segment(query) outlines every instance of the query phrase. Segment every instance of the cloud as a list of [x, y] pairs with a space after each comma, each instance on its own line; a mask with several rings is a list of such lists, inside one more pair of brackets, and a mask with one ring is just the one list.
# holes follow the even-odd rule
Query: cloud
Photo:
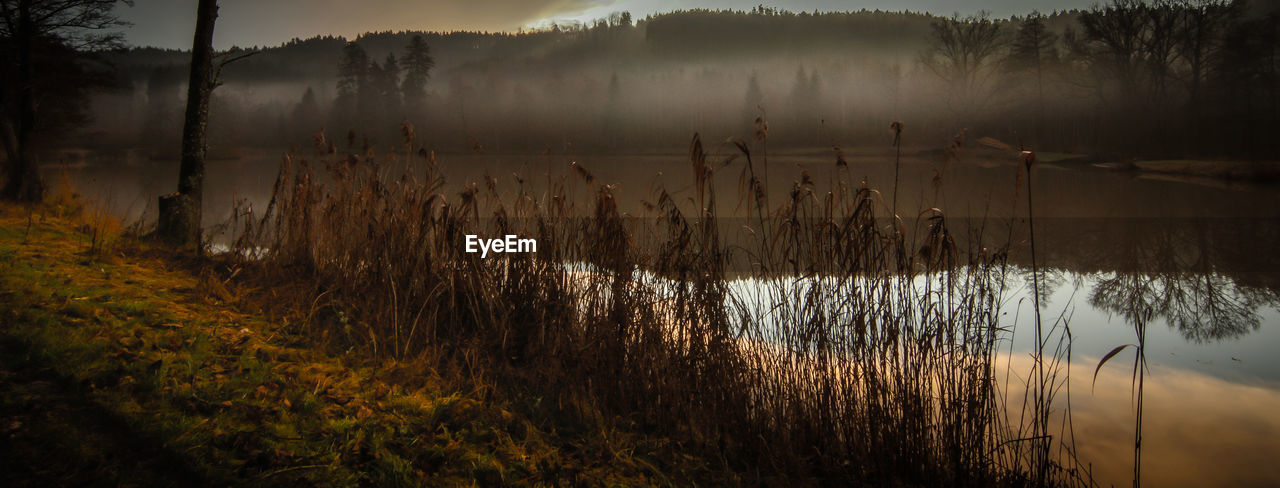
[[[360, 2], [348, 0], [315, 0], [304, 2], [293, 0], [222, 0], [216, 36], [220, 47], [231, 45], [274, 45], [292, 38], [328, 34], [351, 36], [370, 31], [401, 30], [458, 30], [511, 31], [545, 18], [568, 16], [614, 4], [616, 0], [375, 0]], [[135, 23], [127, 34], [135, 44], [158, 44], [177, 48], [189, 44], [197, 0], [138, 0], [133, 7], [121, 11], [122, 17]]]

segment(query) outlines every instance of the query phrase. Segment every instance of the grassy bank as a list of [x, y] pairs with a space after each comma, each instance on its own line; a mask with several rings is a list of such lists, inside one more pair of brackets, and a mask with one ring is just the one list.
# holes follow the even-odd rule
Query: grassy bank
[[272, 291], [241, 284], [227, 264], [175, 254], [115, 235], [119, 227], [60, 206], [30, 209], [5, 206], [0, 207], [0, 441], [0, 469], [9, 486], [88, 485], [119, 486], [191, 485], [380, 486], [415, 485], [646, 485], [689, 482], [688, 475], [706, 469], [674, 444], [614, 429], [611, 422], [557, 421], [553, 414], [534, 420], [493, 396], [481, 381], [452, 379], [421, 359], [376, 360], [315, 345], [287, 315], [271, 311]]

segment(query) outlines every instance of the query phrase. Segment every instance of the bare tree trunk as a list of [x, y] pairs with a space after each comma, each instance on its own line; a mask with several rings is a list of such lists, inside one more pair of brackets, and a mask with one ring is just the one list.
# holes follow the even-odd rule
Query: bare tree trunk
[[160, 197], [157, 236], [171, 244], [184, 247], [199, 246], [201, 237], [202, 198], [207, 144], [206, 139], [210, 97], [215, 84], [213, 69], [213, 34], [218, 11], [217, 0], [200, 0], [192, 52], [192, 58], [182, 142], [181, 161], [177, 192]]
[[34, 24], [31, 12], [31, 0], [19, 0], [18, 5], [18, 23], [15, 35], [18, 51], [18, 76], [19, 91], [17, 128], [10, 153], [10, 159], [6, 174], [7, 180], [3, 193], [6, 199], [28, 202], [38, 202], [43, 199], [44, 187], [38, 171], [38, 165], [30, 146], [32, 135], [34, 131], [35, 115], [32, 56], [34, 37]]

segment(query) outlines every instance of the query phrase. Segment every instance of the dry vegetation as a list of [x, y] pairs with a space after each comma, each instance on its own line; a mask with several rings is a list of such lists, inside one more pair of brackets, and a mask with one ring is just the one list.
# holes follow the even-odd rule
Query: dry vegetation
[[[786, 201], [768, 202], [767, 182], [756, 176], [767, 131], [761, 122], [754, 145], [738, 141], [734, 157], [710, 162], [697, 135], [689, 148], [694, 197], [683, 202], [659, 188], [645, 216], [620, 213], [610, 185], [601, 184], [580, 164], [551, 181], [548, 194], [531, 194], [519, 176], [510, 190], [491, 177], [449, 194], [429, 152], [406, 158], [335, 154], [330, 147], [315, 165], [294, 155], [284, 159], [271, 204], [262, 215], [237, 211], [232, 251], [253, 278], [294, 292], [288, 303], [305, 312], [297, 328], [332, 348], [444, 365], [534, 415], [565, 416], [673, 436], [685, 449], [711, 460], [737, 481], [823, 483], [857, 479], [875, 484], [1050, 485], [1083, 483], [1089, 476], [1074, 463], [1069, 426], [1050, 432], [1050, 407], [1062, 381], [1059, 368], [1069, 351], [1062, 343], [1046, 357], [1052, 330], [1037, 328], [1036, 368], [1024, 382], [1001, 368], [1001, 312], [1010, 246], [969, 248], [953, 240], [942, 210], [931, 209], [919, 229], [904, 229], [878, 191], [852, 181], [838, 153], [828, 189], [802, 173]], [[535, 237], [539, 252], [482, 258], [461, 249], [464, 235]], [[740, 168], [738, 204], [750, 217], [718, 217], [713, 180], [733, 164]], [[1021, 391], [1024, 398], [1008, 398], [1005, 391]], [[406, 147], [413, 147], [412, 130], [406, 130]]]
[[354, 486], [560, 486], [577, 484], [643, 486], [688, 482], [689, 475], [708, 471], [699, 459], [678, 454], [679, 446], [662, 438], [617, 430], [598, 422], [561, 422], [549, 416], [531, 417], [486, 393], [482, 376], [440, 375], [432, 362], [388, 360], [325, 351], [285, 317], [262, 309], [275, 301], [272, 291], [249, 287], [228, 262], [187, 256], [126, 237], [107, 250], [97, 244], [101, 231], [78, 200], [68, 192], [40, 207], [0, 206], [0, 440], [0, 469], [7, 486]]

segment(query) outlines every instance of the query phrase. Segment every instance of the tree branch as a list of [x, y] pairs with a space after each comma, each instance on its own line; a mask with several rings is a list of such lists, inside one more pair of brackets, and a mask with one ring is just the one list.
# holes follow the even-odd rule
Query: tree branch
[[214, 74], [210, 81], [210, 90], [222, 85], [221, 77], [222, 69], [233, 63], [262, 53], [263, 51], [256, 49], [242, 51], [236, 50], [228, 51], [215, 56], [217, 63]]

